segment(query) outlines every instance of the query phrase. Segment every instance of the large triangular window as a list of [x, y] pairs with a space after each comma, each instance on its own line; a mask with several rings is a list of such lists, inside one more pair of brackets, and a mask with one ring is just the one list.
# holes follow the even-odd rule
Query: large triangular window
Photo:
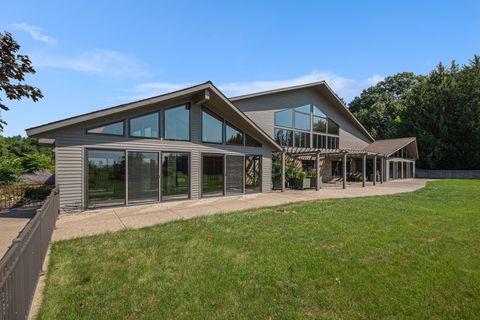
[[106, 124], [99, 126], [87, 129], [86, 132], [89, 134], [113, 135], [118, 136], [124, 136], [124, 121], [120, 121], [118, 122], [117, 122]]

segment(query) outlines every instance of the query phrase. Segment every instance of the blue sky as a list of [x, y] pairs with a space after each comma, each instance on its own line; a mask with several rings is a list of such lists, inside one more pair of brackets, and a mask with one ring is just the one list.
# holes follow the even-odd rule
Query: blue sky
[[480, 55], [480, 1], [195, 1], [124, 1], [0, 1], [0, 30], [10, 31], [22, 46], [22, 52], [30, 56], [38, 73], [27, 81], [43, 90], [45, 98], [36, 104], [26, 100], [9, 103], [11, 110], [0, 114], [8, 123], [3, 135], [24, 134], [25, 128], [137, 99], [154, 95], [210, 80], [229, 96], [313, 81], [325, 80], [348, 102], [363, 89], [392, 74], [404, 71], [427, 73], [440, 61], [447, 63], [454, 59], [463, 64], [476, 53]]

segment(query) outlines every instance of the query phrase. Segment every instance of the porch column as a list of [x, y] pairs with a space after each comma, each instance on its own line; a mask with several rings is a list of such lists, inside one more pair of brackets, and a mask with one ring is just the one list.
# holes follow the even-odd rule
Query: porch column
[[381, 164], [380, 171], [380, 183], [383, 184], [384, 180], [384, 161], [385, 161], [384, 157], [381, 157], [380, 160], [380, 166]]
[[343, 189], [346, 189], [346, 185], [347, 171], [347, 152], [343, 153], [343, 159], [342, 163], [343, 169]]
[[318, 191], [320, 190], [321, 178], [320, 161], [320, 152], [317, 152], [316, 155], [316, 191]]
[[375, 155], [373, 159], [373, 185], [376, 185], [376, 180], [377, 164], [377, 155]]
[[367, 154], [363, 154], [362, 157], [362, 187], [365, 187], [366, 183], [366, 162]]
[[285, 152], [282, 152], [281, 155], [281, 192], [284, 192], [285, 190]]

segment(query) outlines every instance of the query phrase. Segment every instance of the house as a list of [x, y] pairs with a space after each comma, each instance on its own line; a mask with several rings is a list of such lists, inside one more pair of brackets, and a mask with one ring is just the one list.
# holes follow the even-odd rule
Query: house
[[56, 183], [60, 190], [60, 204], [63, 211], [143, 203], [257, 192], [270, 192], [272, 188], [272, 160], [281, 164], [280, 189], [285, 191], [285, 162], [293, 160], [307, 170], [316, 171], [316, 189], [321, 189], [321, 182], [339, 178], [346, 186], [347, 172], [363, 171], [363, 185], [369, 177], [373, 182], [413, 177], [418, 156], [415, 138], [375, 141], [326, 83], [321, 82], [228, 98], [209, 81], [188, 88], [142, 100], [92, 112], [27, 129], [27, 136], [38, 138], [41, 143], [55, 146]]

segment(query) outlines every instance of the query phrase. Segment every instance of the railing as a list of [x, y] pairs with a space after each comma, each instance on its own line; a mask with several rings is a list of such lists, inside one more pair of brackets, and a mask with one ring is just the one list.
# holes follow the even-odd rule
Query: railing
[[59, 210], [59, 202], [58, 189], [54, 188], [41, 207], [37, 211], [35, 215], [29, 222], [16, 239], [14, 239], [12, 245], [4, 256], [0, 261], [0, 320], [21, 319], [26, 319], [28, 315], [38, 280], [55, 225]]
[[19, 207], [32, 207], [41, 205], [44, 200], [51, 192], [54, 187], [53, 185], [39, 184], [16, 184], [12, 185], [0, 185], [0, 210], [9, 209]]

